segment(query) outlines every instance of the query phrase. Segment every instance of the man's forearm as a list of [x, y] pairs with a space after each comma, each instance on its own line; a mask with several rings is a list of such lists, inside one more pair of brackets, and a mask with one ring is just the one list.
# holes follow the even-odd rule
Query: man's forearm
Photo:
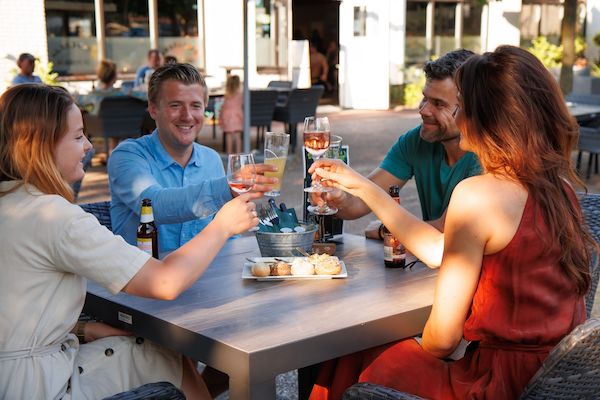
[[357, 197], [353, 196], [349, 194], [346, 194], [346, 198], [342, 203], [338, 204], [338, 212], [335, 217], [345, 220], [352, 220], [357, 219], [366, 215], [370, 213], [371, 211], [363, 201]]

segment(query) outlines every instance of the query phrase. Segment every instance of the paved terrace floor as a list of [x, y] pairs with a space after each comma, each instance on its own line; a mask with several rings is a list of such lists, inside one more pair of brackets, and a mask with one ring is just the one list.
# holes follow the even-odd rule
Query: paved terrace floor
[[[342, 110], [329, 106], [323, 106], [318, 109], [318, 115], [327, 115], [330, 119], [332, 134], [343, 137], [343, 143], [350, 146], [350, 165], [365, 176], [380, 164], [387, 151], [400, 135], [419, 124], [420, 120], [418, 113], [414, 111], [376, 111]], [[288, 158], [281, 195], [277, 202], [284, 201], [288, 207], [294, 207], [300, 217], [302, 205], [303, 169], [301, 156], [296, 155]], [[105, 166], [95, 163], [84, 179], [79, 198], [80, 203], [110, 200]], [[284, 400], [297, 399], [297, 378], [296, 371], [277, 376], [277, 399]], [[420, 216], [420, 210], [414, 181], [410, 181], [401, 191], [401, 200], [403, 205], [414, 214]], [[200, 143], [222, 152], [221, 131], [217, 128], [216, 140], [212, 135], [212, 126], [204, 126], [198, 138]], [[367, 224], [376, 218], [371, 214], [357, 220], [344, 222], [344, 232], [362, 234]], [[586, 182], [591, 193], [600, 193], [600, 175], [594, 175]], [[284, 132], [284, 124], [273, 122], [272, 131]], [[226, 392], [217, 399], [224, 400], [228, 398]], [[582, 161], [587, 168], [587, 155]], [[96, 151], [101, 151], [102, 146], [98, 146]], [[252, 138], [254, 144], [254, 132]]]

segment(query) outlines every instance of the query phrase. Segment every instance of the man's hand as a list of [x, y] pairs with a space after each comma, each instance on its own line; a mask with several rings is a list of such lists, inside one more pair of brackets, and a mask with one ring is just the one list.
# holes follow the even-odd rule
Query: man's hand
[[[263, 193], [272, 190], [273, 184], [277, 183], [278, 179], [273, 177], [268, 177], [264, 176], [264, 172], [272, 172], [277, 171], [277, 167], [275, 165], [261, 164], [255, 164], [256, 176], [256, 180], [254, 185], [252, 189], [253, 192], [258, 192]], [[230, 190], [233, 198], [239, 196], [237, 192]]]
[[448, 106], [439, 108], [431, 107], [432, 113], [434, 117], [438, 123], [440, 127], [440, 131], [444, 133], [444, 137], [442, 140], [452, 139], [459, 136], [459, 130], [455, 122], [455, 115], [458, 105], [450, 105]]

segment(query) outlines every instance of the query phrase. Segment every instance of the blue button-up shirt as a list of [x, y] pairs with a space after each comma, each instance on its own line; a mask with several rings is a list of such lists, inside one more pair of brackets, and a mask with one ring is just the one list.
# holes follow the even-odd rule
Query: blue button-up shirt
[[194, 143], [191, 159], [185, 167], [175, 162], [162, 145], [156, 130], [150, 135], [124, 141], [113, 151], [109, 159], [108, 168], [110, 188], [112, 197], [111, 216], [113, 231], [124, 238], [129, 243], [135, 245], [137, 229], [140, 220], [141, 200], [148, 197], [152, 202], [154, 218], [158, 228], [160, 253], [173, 251], [191, 239], [207, 225], [220, 207], [232, 198], [226, 179], [222, 161], [218, 153], [207, 147]]

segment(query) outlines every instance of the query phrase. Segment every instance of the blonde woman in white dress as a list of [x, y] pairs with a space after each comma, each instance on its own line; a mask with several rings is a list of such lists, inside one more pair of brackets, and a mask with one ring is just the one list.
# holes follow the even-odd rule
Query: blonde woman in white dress
[[83, 399], [102, 398], [151, 382], [168, 381], [181, 388], [189, 399], [210, 398], [207, 386], [190, 360], [147, 341], [139, 343], [125, 332], [101, 323], [89, 323], [82, 329], [88, 343], [80, 345], [73, 331], [84, 303], [87, 279], [94, 280], [113, 293], [123, 291], [132, 295], [161, 299], [174, 299], [200, 277], [228, 238], [258, 224], [254, 205], [250, 200], [260, 197], [261, 193], [244, 194], [226, 203], [207, 227], [192, 240], [161, 261], [154, 259], [101, 226], [95, 217], [74, 204], [69, 184], [83, 178], [82, 159], [92, 146], [84, 134], [81, 113], [63, 88], [25, 84], [8, 89], [0, 98], [0, 240], [0, 390], [0, 399]]

